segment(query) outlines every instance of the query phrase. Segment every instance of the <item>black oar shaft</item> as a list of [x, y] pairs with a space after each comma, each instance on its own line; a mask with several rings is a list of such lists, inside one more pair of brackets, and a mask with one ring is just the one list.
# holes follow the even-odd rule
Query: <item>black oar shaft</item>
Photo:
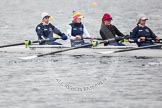
[[[24, 42], [20, 43], [12, 44], [8, 45], [4, 45], [0, 46], [0, 48], [3, 48], [13, 46], [24, 45], [26, 43]], [[31, 43], [38, 43], [40, 41], [34, 41]]]
[[37, 57], [42, 57], [43, 56], [50, 55], [58, 53], [72, 50], [86, 47], [91, 46], [93, 45], [91, 44], [87, 44], [83, 45], [75, 47], [62, 50], [59, 50], [54, 52], [43, 54], [37, 55]]
[[162, 44], [160, 45], [152, 45], [146, 46], [135, 48], [126, 49], [122, 50], [114, 51], [114, 53], [123, 52], [136, 50], [144, 49], [157, 47], [161, 47], [162, 45]]
[[[37, 57], [42, 57], [43, 56], [50, 55], [58, 53], [72, 50], [86, 47], [92, 46], [94, 44], [87, 44], [79, 46], [66, 49], [62, 50], [55, 51], [50, 53], [42, 54], [37, 55]], [[100, 42], [100, 44], [101, 44], [105, 42]]]
[[104, 40], [100, 38], [96, 38], [86, 37], [82, 39], [93, 39], [100, 40]]
[[24, 43], [25, 42], [21, 43], [20, 43], [7, 45], [0, 46], [0, 48], [8, 47], [13, 46], [23, 45]]
[[[128, 38], [124, 36], [125, 37], [118, 36], [120, 37], [117, 37], [108, 39], [106, 40], [110, 41], [108, 40], [113, 41], [111, 40], [116, 41], [114, 40], [119, 41], [124, 39], [128, 39]], [[86, 37], [82, 39], [90, 39], [103, 40], [102, 38], [94, 38]]]

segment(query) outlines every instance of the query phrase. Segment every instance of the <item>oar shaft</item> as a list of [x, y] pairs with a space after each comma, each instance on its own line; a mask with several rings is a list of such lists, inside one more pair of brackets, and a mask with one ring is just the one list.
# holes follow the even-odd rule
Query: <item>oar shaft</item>
[[99, 40], [103, 40], [100, 38], [96, 38], [86, 37], [82, 39], [92, 39]]
[[134, 48], [126, 49], [122, 50], [114, 51], [114, 53], [123, 52], [136, 50], [144, 49], [157, 47], [161, 47], [162, 45], [162, 44], [158, 45], [151, 45], [142, 47]]
[[43, 56], [50, 55], [58, 53], [72, 50], [86, 47], [91, 46], [93, 45], [91, 44], [86, 44], [84, 45], [75, 47], [62, 50], [59, 50], [54, 52], [43, 54], [37, 55], [37, 57], [42, 57]]
[[[86, 44], [84, 45], [79, 46], [66, 49], [62, 50], [60, 50], [53, 52], [44, 54], [40, 54], [36, 56], [39, 57], [40, 57], [48, 55], [56, 54], [62, 52], [68, 51], [76, 49], [88, 47], [93, 45], [91, 44]], [[100, 42], [100, 44], [101, 44], [105, 42]]]
[[8, 47], [13, 46], [23, 45], [25, 43], [23, 42], [24, 43], [19, 43], [7, 45], [4, 45], [0, 46], [0, 48]]
[[[15, 46], [24, 45], [26, 43], [24, 42], [20, 43], [12, 44], [8, 45], [4, 45], [0, 46], [0, 48], [10, 47], [11, 46]], [[40, 41], [34, 41], [31, 43], [38, 43]]]
[[[114, 40], [112, 41], [118, 40], [116, 41], [124, 39], [129, 39], [124, 36], [125, 37], [118, 36], [120, 37], [116, 37], [112, 39], [106, 39], [109, 40]], [[101, 38], [96, 38], [86, 37], [82, 39], [93, 39], [100, 40], [104, 40]]]

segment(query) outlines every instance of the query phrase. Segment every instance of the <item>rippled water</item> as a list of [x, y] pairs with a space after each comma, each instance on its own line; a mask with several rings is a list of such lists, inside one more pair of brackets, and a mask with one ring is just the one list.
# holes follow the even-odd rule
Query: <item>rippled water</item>
[[[60, 54], [38, 58], [31, 60], [20, 60], [15, 57], [22, 56], [26, 56], [29, 54], [23, 53], [16, 53], [0, 52], [0, 108], [76, 108], [74, 107], [82, 108], [161, 108], [162, 104], [162, 76], [161, 72], [162, 68], [162, 58], [134, 57], [115, 57], [78, 55], [72, 56]], [[101, 0], [103, 1], [96, 0], [97, 4], [96, 8], [91, 6], [92, 0], [35, 0], [31, 1], [25, 0], [5, 0], [1, 1], [0, 36], [1, 41], [0, 45], [16, 42], [20, 42], [27, 39], [36, 40], [35, 27], [40, 21], [40, 13], [44, 11], [51, 13], [54, 17], [54, 22], [52, 22], [64, 32], [66, 32], [67, 25], [71, 22], [71, 14], [72, 10], [79, 10], [83, 13], [85, 17], [83, 21], [92, 35], [99, 37], [98, 31], [100, 27], [101, 18], [104, 12], [110, 12], [113, 16], [113, 23], [118, 26], [118, 28], [126, 34], [129, 34], [130, 30], [135, 26], [135, 20], [138, 13], [143, 12], [148, 15], [150, 19], [148, 22], [149, 27], [153, 29], [157, 35], [161, 36], [162, 32], [162, 18], [161, 20], [162, 13], [161, 0], [142, 0], [144, 1], [136, 0], [137, 1], [129, 0]]]

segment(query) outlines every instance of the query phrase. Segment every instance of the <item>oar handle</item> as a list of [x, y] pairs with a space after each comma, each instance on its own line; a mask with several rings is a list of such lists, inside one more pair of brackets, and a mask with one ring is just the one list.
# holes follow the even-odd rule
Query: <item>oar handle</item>
[[[123, 36], [119, 36], [111, 39], [105, 40], [104, 40], [100, 38], [93, 38], [93, 39], [99, 40], [103, 40], [104, 43], [107, 43], [116, 41], [120, 41], [126, 39], [128, 39], [128, 42], [131, 43], [135, 43], [135, 42], [132, 38], [131, 40], [129, 35], [124, 35], [126, 36], [121, 37]], [[146, 38], [146, 41], [151, 41], [155, 39], [150, 38]], [[160, 42], [153, 41], [155, 42], [153, 43], [157, 43], [162, 44], [162, 39], [160, 39]], [[86, 38], [83, 39], [92, 39], [92, 38], [86, 37]]]
[[[155, 44], [156, 43], [162, 43], [161, 40], [162, 42], [162, 40], [161, 38], [159, 42], [156, 42], [155, 39], [151, 38], [146, 38], [146, 42], [149, 41], [154, 41]], [[134, 39], [129, 39], [130, 44], [131, 43], [135, 43]]]
[[100, 38], [95, 38], [87, 37], [82, 38], [85, 39], [91, 39], [100, 40], [104, 40]]
[[[124, 35], [126, 36], [119, 36], [114, 38], [108, 39], [106, 40], [113, 40], [111, 39], [118, 41], [125, 39], [129, 39], [129, 35]], [[104, 40], [101, 38], [96, 38], [86, 37], [82, 38], [85, 39], [91, 39], [100, 40]]]
[[[157, 40], [156, 39], [150, 38], [146, 38], [147, 41]], [[162, 39], [158, 39], [161, 41]]]

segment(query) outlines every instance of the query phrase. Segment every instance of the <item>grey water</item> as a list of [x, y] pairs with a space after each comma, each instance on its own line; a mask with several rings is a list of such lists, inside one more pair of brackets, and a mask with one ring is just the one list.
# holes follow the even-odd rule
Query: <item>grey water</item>
[[[22, 60], [15, 58], [19, 56], [27, 56], [27, 53], [10, 53], [6, 52], [0, 52], [0, 108], [77, 108], [75, 107], [82, 108], [162, 108], [162, 58], [138, 57], [119, 57], [80, 55], [74, 55], [76, 56], [60, 54], [42, 57], [30, 60]], [[1, 41], [0, 45], [9, 44], [23, 41], [28, 39], [31, 40], [36, 40], [37, 38], [35, 31], [35, 27], [39, 23], [41, 18], [40, 14], [45, 11], [49, 13], [54, 17], [54, 21], [51, 22], [62, 31], [66, 33], [67, 26], [71, 21], [72, 10], [76, 10], [82, 12], [84, 16], [83, 22], [92, 36], [100, 37], [98, 31], [99, 31], [102, 15], [107, 12], [112, 14], [113, 18], [113, 24], [117, 26], [123, 33], [128, 34], [136, 24], [136, 16], [141, 13], [145, 13], [149, 18], [147, 24], [156, 34], [162, 38], [162, 4], [161, 0], [101, 0], [35, 0], [3, 0], [0, 4], [0, 39]], [[92, 2], [96, 2], [97, 6], [92, 6]]]

